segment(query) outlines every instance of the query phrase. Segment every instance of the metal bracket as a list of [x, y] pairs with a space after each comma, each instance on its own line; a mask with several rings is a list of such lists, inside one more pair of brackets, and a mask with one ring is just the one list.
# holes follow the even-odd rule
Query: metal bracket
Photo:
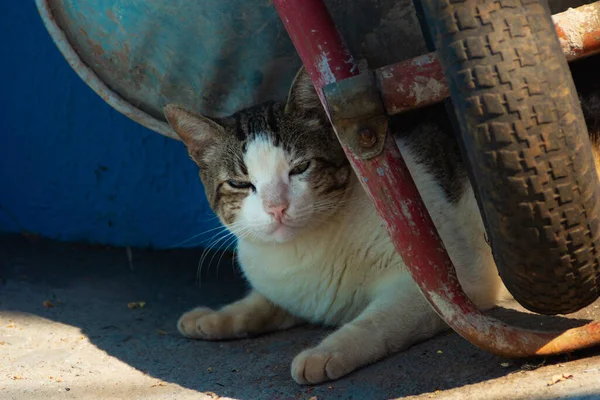
[[388, 118], [379, 92], [374, 73], [370, 71], [328, 85], [323, 87], [323, 93], [326, 99], [328, 111], [340, 142], [352, 152], [358, 158], [366, 160], [376, 157], [383, 151], [388, 127]]

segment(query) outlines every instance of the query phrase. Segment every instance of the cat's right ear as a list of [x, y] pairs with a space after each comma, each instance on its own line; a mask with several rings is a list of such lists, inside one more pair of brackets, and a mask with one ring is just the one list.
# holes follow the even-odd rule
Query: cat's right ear
[[321, 102], [314, 87], [310, 76], [304, 67], [301, 67], [297, 73], [289, 90], [284, 112], [286, 113], [297, 112], [304, 112], [312, 110], [322, 110]]
[[174, 104], [168, 104], [163, 109], [165, 117], [173, 129], [185, 144], [191, 158], [202, 168], [207, 164], [214, 154], [216, 145], [219, 143], [218, 137], [223, 134], [224, 128], [213, 120]]

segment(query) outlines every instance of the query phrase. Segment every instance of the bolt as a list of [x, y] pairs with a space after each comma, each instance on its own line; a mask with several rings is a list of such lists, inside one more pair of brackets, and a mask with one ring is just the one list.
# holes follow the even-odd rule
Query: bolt
[[375, 134], [371, 129], [367, 128], [364, 128], [360, 130], [359, 135], [359, 145], [364, 148], [370, 148], [374, 146], [377, 141], [377, 138]]

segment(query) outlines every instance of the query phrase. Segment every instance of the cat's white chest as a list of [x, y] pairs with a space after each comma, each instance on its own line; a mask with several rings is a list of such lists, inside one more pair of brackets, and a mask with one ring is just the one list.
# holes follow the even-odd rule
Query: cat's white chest
[[344, 272], [344, 265], [333, 255], [317, 249], [310, 253], [295, 254], [291, 251], [273, 251], [268, 254], [241, 244], [239, 250], [243, 271], [253, 287], [271, 301], [293, 314], [312, 322], [336, 325], [346, 322], [356, 317], [368, 304], [368, 288], [357, 284], [355, 274]]

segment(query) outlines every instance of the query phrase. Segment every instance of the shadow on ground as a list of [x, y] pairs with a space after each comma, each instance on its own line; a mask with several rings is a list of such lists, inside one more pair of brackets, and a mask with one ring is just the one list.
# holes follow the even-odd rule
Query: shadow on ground
[[[202, 392], [213, 392], [220, 396], [244, 399], [335, 398], [372, 399], [395, 398], [457, 388], [517, 373], [527, 365], [554, 364], [595, 354], [589, 351], [545, 360], [508, 361], [479, 350], [454, 333], [446, 333], [332, 383], [313, 387], [301, 387], [290, 378], [289, 367], [292, 358], [302, 349], [316, 344], [327, 332], [319, 327], [305, 327], [253, 339], [224, 342], [204, 342], [187, 340], [176, 334], [175, 323], [180, 313], [196, 305], [219, 306], [243, 295], [246, 285], [233, 267], [231, 254], [216, 255], [209, 269], [205, 270], [200, 289], [196, 283], [196, 271], [201, 250], [151, 251], [133, 250], [131, 265], [125, 249], [84, 246], [13, 237], [0, 237], [0, 324], [6, 330], [11, 316], [35, 316], [79, 328], [94, 346], [131, 367], [163, 382]], [[511, 323], [533, 328], [562, 328], [581, 324], [595, 315], [589, 310], [578, 314], [579, 320], [557, 317], [525, 316], [507, 308], [494, 312]], [[40, 348], [44, 338], [33, 337], [25, 344], [30, 358], [13, 357], [10, 362], [35, 364], [41, 359], [48, 363], [48, 347]], [[145, 301], [144, 308], [129, 309], [128, 302]], [[55, 307], [45, 308], [44, 301], [50, 301]], [[39, 350], [31, 355], [32, 348]]]

